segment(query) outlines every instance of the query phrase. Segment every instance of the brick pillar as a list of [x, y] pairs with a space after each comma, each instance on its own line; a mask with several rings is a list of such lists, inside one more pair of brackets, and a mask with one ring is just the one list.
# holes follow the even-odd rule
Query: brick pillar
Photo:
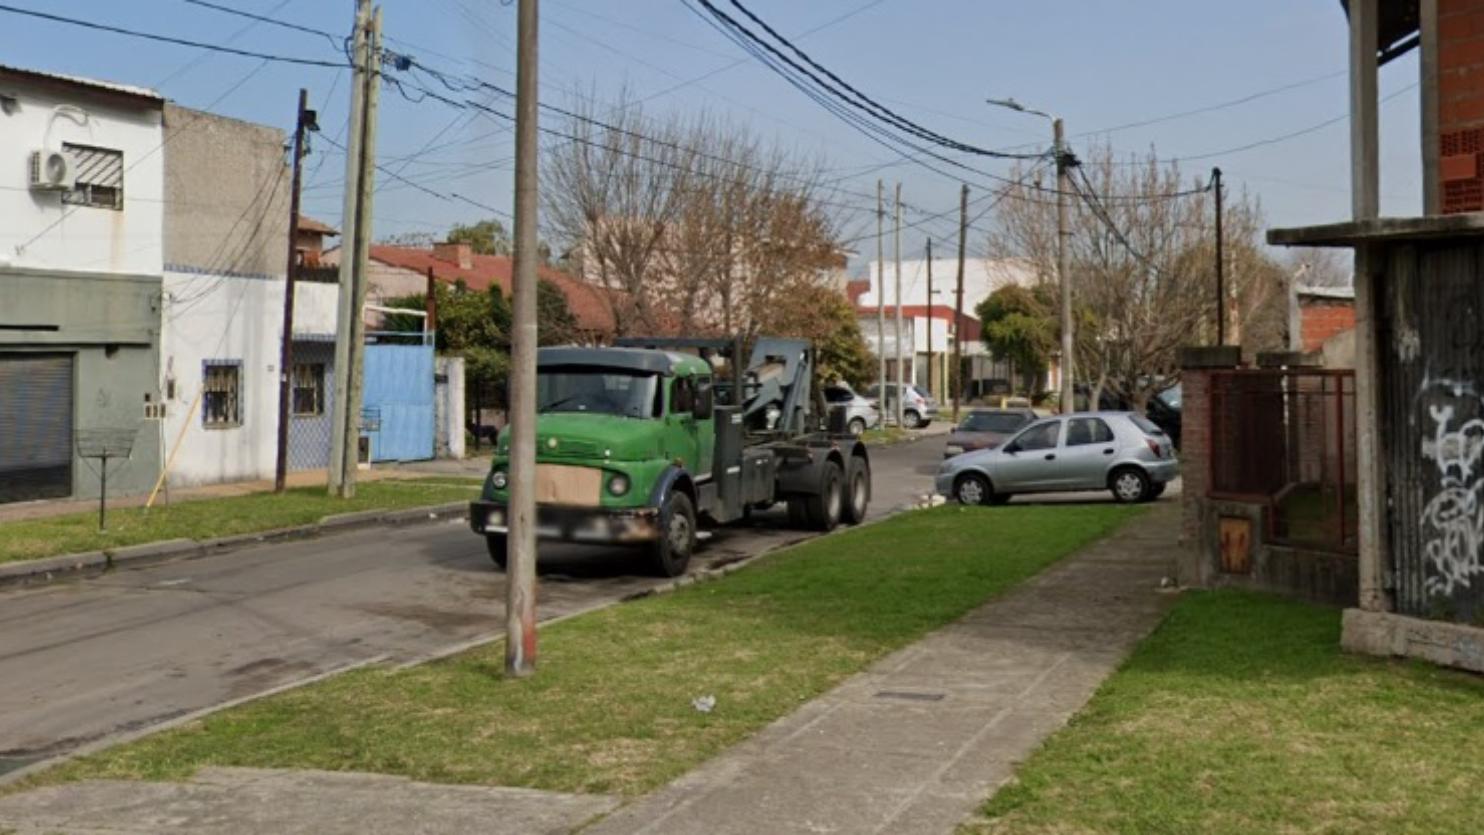
[[1213, 371], [1235, 368], [1240, 365], [1240, 348], [1235, 346], [1186, 348], [1181, 351], [1182, 420], [1180, 449], [1182, 517], [1180, 558], [1176, 570], [1176, 581], [1183, 586], [1199, 586], [1204, 584], [1202, 567], [1206, 550], [1203, 539], [1207, 534], [1205, 521], [1210, 469], [1211, 443], [1211, 383]]
[[1437, 11], [1436, 54], [1428, 58], [1436, 66], [1437, 154], [1437, 193], [1442, 214], [1484, 210], [1484, 0], [1435, 0]]

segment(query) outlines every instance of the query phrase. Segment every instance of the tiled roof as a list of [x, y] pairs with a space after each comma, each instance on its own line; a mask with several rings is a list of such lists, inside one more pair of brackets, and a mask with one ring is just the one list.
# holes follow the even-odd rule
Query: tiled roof
[[298, 223], [298, 231], [303, 232], [317, 233], [322, 235], [339, 236], [338, 230], [323, 222], [305, 215], [300, 215]]
[[[472, 255], [472, 269], [463, 269], [456, 263], [438, 258], [428, 249], [373, 244], [370, 250], [370, 257], [387, 265], [424, 273], [431, 267], [436, 279], [448, 283], [462, 281], [471, 289], [482, 291], [496, 283], [507, 298], [511, 295], [513, 262], [508, 256]], [[548, 281], [562, 291], [579, 327], [592, 333], [611, 334], [615, 329], [615, 319], [608, 291], [552, 268], [541, 265], [538, 269], [538, 277]]]

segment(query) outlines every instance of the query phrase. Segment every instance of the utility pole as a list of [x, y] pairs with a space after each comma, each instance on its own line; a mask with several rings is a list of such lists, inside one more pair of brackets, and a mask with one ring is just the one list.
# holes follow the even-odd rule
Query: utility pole
[[884, 322], [884, 298], [885, 294], [884, 273], [884, 212], [883, 181], [878, 178], [878, 208], [877, 213], [878, 227], [876, 239], [877, 245], [877, 281], [876, 285], [877, 315], [878, 389], [880, 397], [878, 405], [881, 421], [884, 425], [887, 416], [886, 407], [887, 390], [886, 385], [886, 356], [884, 338], [885, 329]]
[[300, 196], [305, 133], [315, 121], [315, 114], [308, 109], [308, 91], [302, 88], [299, 92], [295, 134], [292, 149], [293, 154], [285, 293], [279, 369], [280, 377], [276, 459], [275, 466], [275, 492], [283, 492], [286, 487], [287, 454], [293, 383], [293, 332], [295, 287], [298, 262], [297, 238], [300, 213]]
[[895, 374], [897, 395], [894, 410], [896, 425], [902, 428], [904, 417], [904, 402], [906, 380], [903, 365], [902, 303], [901, 262], [901, 185], [899, 181], [895, 188], [895, 217], [894, 240], [895, 276]]
[[1224, 278], [1223, 225], [1223, 196], [1222, 173], [1220, 167], [1215, 167], [1212, 172], [1215, 200], [1215, 253], [1217, 345], [1223, 347], [1226, 343], [1227, 303]]
[[537, 330], [538, 198], [538, 89], [537, 84], [538, 0], [519, 0], [518, 12], [516, 106], [516, 158], [512, 300], [513, 328], [510, 393], [510, 500], [507, 523], [506, 673], [514, 677], [533, 674], [537, 659], [535, 604], [536, 532], [536, 369], [538, 334]]
[[359, 434], [346, 428], [355, 424], [350, 419], [350, 384], [352, 360], [352, 321], [362, 314], [355, 304], [358, 267], [356, 238], [361, 200], [362, 146], [364, 137], [366, 82], [369, 67], [368, 30], [370, 15], [370, 0], [357, 0], [352, 46], [351, 108], [348, 124], [342, 219], [342, 243], [339, 270], [330, 457], [328, 468], [329, 491], [332, 496], [345, 497], [344, 478], [347, 460], [355, 463]]
[[425, 332], [435, 333], [437, 329], [437, 319], [438, 313], [436, 291], [436, 281], [433, 267], [429, 266], [426, 272], [425, 305]]
[[[1057, 173], [1057, 217], [1058, 231], [1056, 257], [1061, 300], [1060, 310], [1061, 330], [1061, 387], [1060, 404], [1063, 415], [1075, 411], [1074, 388], [1074, 342], [1072, 304], [1072, 285], [1070, 273], [1067, 267], [1067, 238], [1070, 233], [1067, 227], [1068, 210], [1067, 197], [1070, 190], [1069, 155], [1064, 145], [1064, 127], [1061, 118], [1054, 118], [1053, 123], [1054, 145]], [[1097, 408], [1094, 403], [1089, 408]]]
[[967, 221], [968, 185], [964, 183], [961, 187], [961, 211], [958, 250], [955, 303], [953, 367], [957, 382], [954, 387], [953, 420], [956, 425], [960, 416], [959, 412], [964, 388], [964, 370], [962, 366], [962, 335], [959, 331], [964, 317], [963, 308]]
[[933, 352], [933, 306], [932, 265], [932, 241], [929, 237], [926, 242], [927, 278], [927, 309], [926, 326], [927, 348], [926, 364], [927, 368], [927, 388], [929, 397], [933, 396], [934, 357]]

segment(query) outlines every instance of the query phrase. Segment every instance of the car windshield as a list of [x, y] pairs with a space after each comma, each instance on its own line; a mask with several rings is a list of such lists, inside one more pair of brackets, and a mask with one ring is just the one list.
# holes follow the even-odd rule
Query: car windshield
[[970, 432], [989, 432], [1003, 434], [1011, 433], [1025, 425], [1026, 419], [1023, 415], [1012, 413], [975, 413], [969, 415], [959, 427], [961, 431]]
[[661, 413], [662, 402], [659, 396], [659, 379], [657, 374], [597, 368], [558, 369], [538, 372], [538, 412], [590, 412], [636, 418], [658, 417]]
[[1178, 411], [1182, 409], [1183, 393], [1180, 384], [1169, 387], [1155, 396], [1172, 410]]

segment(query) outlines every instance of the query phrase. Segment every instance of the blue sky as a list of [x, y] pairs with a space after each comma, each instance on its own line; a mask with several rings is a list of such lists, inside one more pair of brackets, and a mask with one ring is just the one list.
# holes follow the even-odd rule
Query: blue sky
[[[1334, 0], [1251, 0], [1224, 3], [1178, 0], [751, 0], [749, 8], [790, 36], [856, 11], [797, 43], [859, 88], [922, 124], [967, 143], [990, 147], [1049, 142], [1044, 121], [982, 104], [987, 96], [1007, 96], [1063, 116], [1075, 148], [1106, 140], [1116, 149], [1181, 159], [1293, 134], [1347, 111], [1344, 14]], [[542, 0], [542, 97], [568, 104], [575, 89], [610, 99], [624, 86], [641, 98], [679, 86], [645, 105], [647, 117], [707, 108], [836, 169], [888, 162], [891, 154], [838, 121], [750, 58], [698, 83], [684, 84], [745, 56], [676, 0]], [[326, 133], [341, 140], [348, 106], [348, 71], [261, 62], [0, 14], [0, 52], [5, 63], [153, 87], [182, 104], [289, 129], [299, 86], [308, 87]], [[511, 205], [510, 132], [504, 125], [429, 101], [418, 104], [384, 93], [378, 154], [394, 170], [439, 192], [454, 191], [507, 211]], [[1273, 226], [1328, 222], [1348, 216], [1348, 131], [1344, 120], [1295, 138], [1184, 164], [1190, 180], [1220, 164], [1231, 184], [1259, 196]], [[515, 7], [496, 0], [383, 0], [388, 44], [431, 66], [513, 86]], [[121, 26], [272, 53], [334, 60], [337, 48], [318, 35], [289, 31], [173, 0], [16, 0], [15, 5]], [[1387, 214], [1416, 214], [1421, 202], [1415, 86], [1382, 105], [1382, 209]], [[436, 231], [489, 214], [465, 203], [441, 200], [386, 179], [376, 201], [377, 235]], [[337, 33], [349, 30], [353, 0], [212, 0], [221, 4]], [[957, 183], [912, 165], [900, 165], [841, 184], [850, 191], [873, 194], [877, 175], [902, 180], [905, 200], [936, 212], [956, 205]], [[321, 140], [309, 161], [306, 211], [338, 224], [344, 159]], [[1210, 112], [1105, 134], [1107, 128], [1204, 108], [1290, 84], [1295, 88]], [[1415, 53], [1382, 69], [1382, 96], [1416, 83]], [[874, 226], [864, 211], [846, 220], [848, 233]], [[449, 146], [413, 162], [398, 160], [430, 144]], [[912, 234], [951, 235], [951, 219]], [[1003, 174], [1006, 163], [982, 163]]]

